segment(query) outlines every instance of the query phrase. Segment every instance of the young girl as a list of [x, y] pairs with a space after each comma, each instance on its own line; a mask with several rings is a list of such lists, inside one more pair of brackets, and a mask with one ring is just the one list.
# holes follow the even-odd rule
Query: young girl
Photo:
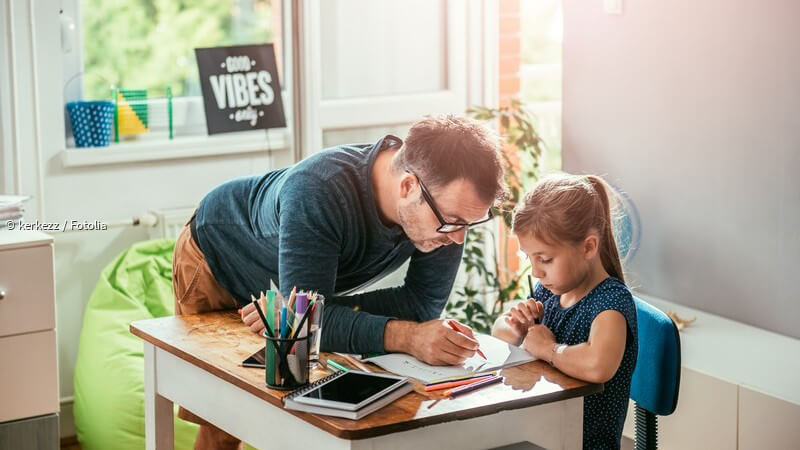
[[539, 279], [532, 298], [517, 305], [497, 320], [493, 327], [493, 335], [516, 345], [520, 345], [537, 358], [546, 361], [568, 375], [588, 381], [605, 384], [603, 392], [587, 396], [584, 403], [583, 447], [589, 449], [620, 448], [621, 434], [627, 410], [631, 379], [637, 356], [637, 332], [636, 311], [632, 296], [625, 284], [617, 248], [612, 234], [608, 188], [601, 178], [594, 176], [580, 176], [561, 174], [542, 179], [515, 210], [513, 229], [522, 250], [530, 258], [533, 276]]

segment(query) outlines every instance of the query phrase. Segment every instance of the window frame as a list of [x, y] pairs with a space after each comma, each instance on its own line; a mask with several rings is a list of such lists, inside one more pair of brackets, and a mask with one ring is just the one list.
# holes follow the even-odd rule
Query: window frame
[[[203, 96], [189, 96], [173, 97], [173, 109], [184, 109], [183, 117], [202, 117], [203, 121], [174, 122], [175, 138], [171, 140], [157, 137], [117, 143], [101, 149], [74, 148], [71, 136], [64, 136], [62, 162], [65, 167], [76, 167], [130, 162], [202, 157], [240, 153], [291, 151], [293, 144], [293, 117], [294, 103], [292, 97], [293, 91], [292, 30], [295, 26], [292, 21], [292, 2], [288, 0], [275, 0], [281, 2], [281, 24], [280, 28], [282, 64], [281, 92], [287, 126], [282, 128], [225, 133], [226, 139], [221, 139], [217, 136], [205, 134], [205, 116]], [[80, 6], [81, 0], [61, 0], [63, 14], [72, 19], [73, 29], [63, 19], [61, 25], [64, 98], [82, 98], [83, 90], [82, 83], [70, 81], [83, 71], [83, 54]], [[191, 130], [200, 134], [180, 135]], [[64, 52], [65, 47], [72, 47], [69, 53]], [[65, 114], [65, 130], [68, 119]]]

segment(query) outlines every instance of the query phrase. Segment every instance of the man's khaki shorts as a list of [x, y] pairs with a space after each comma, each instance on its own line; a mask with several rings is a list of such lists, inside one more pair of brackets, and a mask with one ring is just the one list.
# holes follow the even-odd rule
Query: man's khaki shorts
[[236, 308], [237, 304], [231, 294], [218, 284], [211, 271], [202, 252], [192, 237], [189, 224], [181, 232], [175, 245], [173, 260], [173, 288], [175, 300], [175, 315], [192, 314]]
[[[230, 293], [218, 284], [211, 271], [203, 254], [191, 235], [190, 227], [188, 223], [181, 232], [175, 245], [173, 259], [173, 287], [175, 302], [175, 315], [194, 314], [236, 308], [237, 303]], [[180, 406], [178, 416], [185, 420], [202, 425], [211, 425], [206, 421]]]

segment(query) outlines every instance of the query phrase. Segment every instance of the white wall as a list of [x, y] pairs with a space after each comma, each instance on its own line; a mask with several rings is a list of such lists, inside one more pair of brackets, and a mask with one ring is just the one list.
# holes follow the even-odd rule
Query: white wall
[[798, 338], [800, 311], [794, 273], [800, 251], [800, 96], [800, 2], [793, 0], [679, 0], [667, 2], [656, 0], [625, 1], [623, 15], [605, 15], [602, 0], [580, 1], [564, 1], [563, 157], [565, 171], [603, 173], [610, 181], [628, 191], [640, 210], [643, 228], [641, 250], [628, 269], [635, 287], [643, 292]]

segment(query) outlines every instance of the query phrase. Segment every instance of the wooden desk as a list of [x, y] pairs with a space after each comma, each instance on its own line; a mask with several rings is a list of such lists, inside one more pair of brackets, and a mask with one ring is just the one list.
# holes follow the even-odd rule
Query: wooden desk
[[[264, 345], [264, 341], [246, 328], [234, 311], [170, 317], [133, 322], [131, 332], [144, 340], [146, 437], [147, 449], [173, 449], [173, 401], [257, 448], [297, 448], [356, 449], [488, 448], [526, 440], [551, 448], [581, 448], [582, 442], [583, 396], [603, 390], [601, 385], [587, 383], [568, 377], [540, 360], [503, 370], [506, 381], [455, 399], [442, 398], [441, 394], [427, 393], [417, 384], [414, 392], [359, 421], [311, 414], [283, 409], [281, 400], [285, 392], [267, 389], [263, 370], [239, 366], [241, 361]], [[329, 373], [319, 368], [311, 373], [312, 381]]]

